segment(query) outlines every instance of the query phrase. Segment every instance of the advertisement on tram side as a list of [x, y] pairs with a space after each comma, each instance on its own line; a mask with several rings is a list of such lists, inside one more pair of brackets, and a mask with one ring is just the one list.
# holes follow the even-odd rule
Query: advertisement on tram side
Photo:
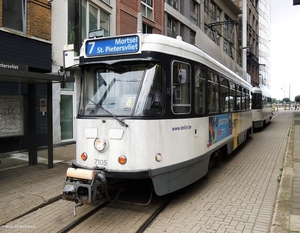
[[224, 114], [226, 115], [213, 116], [209, 117], [209, 141], [210, 145], [212, 145], [217, 142], [223, 139], [232, 134], [232, 118], [231, 114]]

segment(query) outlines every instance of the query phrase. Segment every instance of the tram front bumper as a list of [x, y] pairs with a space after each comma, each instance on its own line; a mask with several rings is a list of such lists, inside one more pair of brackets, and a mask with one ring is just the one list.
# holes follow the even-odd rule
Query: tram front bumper
[[63, 199], [65, 200], [74, 201], [78, 203], [88, 204], [97, 200], [99, 196], [99, 186], [103, 185], [106, 181], [103, 175], [100, 173], [92, 170], [69, 168], [67, 171], [67, 177], [64, 183], [63, 194]]

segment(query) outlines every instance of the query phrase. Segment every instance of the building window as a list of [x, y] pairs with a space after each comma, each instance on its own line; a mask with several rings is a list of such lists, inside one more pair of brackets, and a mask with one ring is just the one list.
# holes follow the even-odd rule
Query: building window
[[98, 9], [92, 5], [89, 4], [89, 19], [87, 20], [88, 22], [88, 32], [94, 30], [98, 29], [98, 21], [99, 23], [98, 16]]
[[218, 6], [216, 9], [216, 14], [215, 12], [216, 17], [216, 21], [219, 22], [220, 22], [220, 18], [221, 10]]
[[110, 15], [104, 11], [100, 7], [91, 4], [87, 1], [77, 0], [69, 0], [68, 3], [68, 44], [74, 44], [74, 50], [75, 54], [79, 54], [80, 48], [84, 39], [88, 38], [88, 32], [94, 30], [99, 29], [103, 29], [103, 36], [110, 36]]
[[232, 36], [234, 28], [234, 23], [232, 23], [233, 21], [229, 16], [225, 15], [224, 17], [224, 21], [225, 21], [229, 22], [225, 24], [225, 31], [228, 35]]
[[235, 33], [234, 31], [235, 27], [234, 22], [229, 16], [225, 15], [224, 18], [225, 22], [226, 21], [228, 22], [224, 25], [224, 29], [225, 29], [223, 33], [224, 41], [224, 46], [223, 48], [226, 53], [232, 58], [234, 59], [235, 56], [234, 51], [235, 37]]
[[176, 37], [178, 34], [178, 21], [177, 21], [172, 18], [168, 17], [167, 20], [167, 36], [171, 37], [176, 38]]
[[190, 18], [191, 22], [192, 22], [196, 25], [198, 25], [198, 3], [192, 0], [190, 2]]
[[100, 28], [104, 30], [104, 36], [109, 36], [110, 34], [110, 15], [104, 11], [102, 10], [100, 10]]
[[146, 17], [147, 17], [147, 18], [152, 20], [153, 18], [153, 0], [143, 0], [141, 1], [142, 15]]
[[216, 19], [216, 11], [217, 7], [215, 3], [213, 2], [211, 2], [211, 16], [215, 21]]
[[207, 36], [219, 46], [220, 46], [220, 36], [218, 32], [214, 28], [209, 26], [205, 24], [205, 32]]
[[2, 26], [5, 27], [19, 31], [26, 33], [26, 18], [27, 12], [26, 14], [27, 4], [26, 6], [27, 1], [25, 0], [3, 0], [2, 7], [3, 7], [2, 12]]
[[108, 14], [101, 9], [101, 8], [91, 4], [87, 1], [83, 1], [82, 6], [82, 41], [86, 38], [88, 37], [88, 33], [93, 30], [97, 29], [101, 29], [100, 28], [104, 30], [104, 35], [102, 36], [109, 36], [109, 14]]
[[210, 15], [213, 20], [214, 21], [220, 22], [218, 21], [220, 21], [220, 17], [221, 9], [213, 2], [211, 2], [211, 8]]
[[195, 32], [191, 30], [190, 33], [190, 43], [194, 45], [195, 43], [196, 33]]
[[143, 25], [143, 33], [146, 34], [152, 34], [153, 32], [153, 28], [150, 26], [144, 23], [143, 23], [142, 27]]
[[209, 0], [204, 0], [204, 11], [207, 13], [209, 13]]
[[167, 3], [171, 6], [176, 10], [178, 11], [178, 0], [167, 0]]

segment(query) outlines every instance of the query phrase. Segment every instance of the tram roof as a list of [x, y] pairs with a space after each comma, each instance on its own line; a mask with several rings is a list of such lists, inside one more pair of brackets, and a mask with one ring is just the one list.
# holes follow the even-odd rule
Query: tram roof
[[244, 86], [252, 87], [250, 83], [249, 83], [237, 74], [210, 56], [199, 48], [193, 45], [183, 41], [181, 39], [177, 39], [157, 34], [142, 34], [142, 46], [141, 50], [146, 51], [152, 51], [163, 52], [171, 55], [175, 55], [196, 61], [198, 61], [207, 66], [227, 76], [227, 77], [236, 81], [242, 82]]
[[163, 53], [188, 59], [207, 66], [217, 71], [226, 77], [249, 88], [252, 88], [251, 84], [238, 74], [233, 71], [195, 45], [190, 44], [182, 40], [181, 37], [174, 38], [158, 34], [139, 34], [132, 34], [101, 38], [93, 38], [85, 40], [80, 55], [81, 58], [86, 59], [92, 58], [96, 62], [99, 57], [110, 57], [113, 61], [115, 56], [125, 55], [124, 57], [131, 54], [138, 54], [144, 51], [150, 51]]
[[263, 87], [264, 88], [257, 87], [253, 87], [252, 90], [253, 93], [260, 93], [265, 96], [270, 97], [271, 97], [270, 91]]

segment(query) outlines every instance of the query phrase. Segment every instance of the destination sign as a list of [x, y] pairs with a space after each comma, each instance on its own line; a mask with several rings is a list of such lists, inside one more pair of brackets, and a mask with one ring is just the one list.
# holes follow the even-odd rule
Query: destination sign
[[89, 56], [96, 56], [113, 55], [129, 53], [135, 53], [139, 51], [139, 37], [136, 35], [131, 35], [133, 36], [117, 37], [113, 38], [101, 39], [89, 41], [86, 42], [86, 55]]

